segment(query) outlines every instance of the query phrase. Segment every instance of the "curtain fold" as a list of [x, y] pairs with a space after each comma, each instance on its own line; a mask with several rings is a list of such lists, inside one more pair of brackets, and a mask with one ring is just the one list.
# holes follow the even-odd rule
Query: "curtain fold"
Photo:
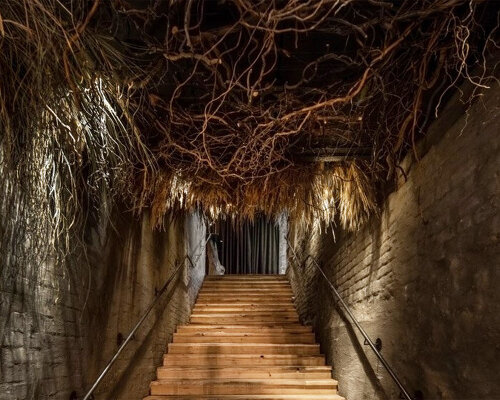
[[219, 220], [217, 224], [217, 231], [220, 236], [219, 249], [220, 261], [225, 268], [227, 274], [279, 274], [279, 229], [278, 224], [264, 216], [254, 218], [256, 219], [252, 222], [248, 220]]

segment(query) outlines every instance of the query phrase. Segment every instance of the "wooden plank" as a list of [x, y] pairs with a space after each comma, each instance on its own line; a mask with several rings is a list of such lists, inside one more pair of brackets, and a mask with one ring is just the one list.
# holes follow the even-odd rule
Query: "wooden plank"
[[220, 355], [225, 354], [286, 354], [311, 355], [320, 355], [319, 344], [279, 344], [231, 343], [170, 343], [168, 346], [168, 354], [216, 354]]
[[315, 340], [314, 335], [310, 334], [278, 335], [253, 335], [251, 336], [247, 334], [231, 335], [226, 334], [224, 335], [181, 335], [174, 333], [173, 343], [261, 343], [284, 344], [291, 344], [295, 343], [300, 344], [314, 344]]
[[336, 394], [337, 382], [331, 379], [323, 380], [283, 379], [251, 379], [239, 380], [235, 379], [227, 380], [203, 380], [159, 380], [151, 383], [150, 390], [152, 395], [194, 395], [199, 394], [203, 395], [210, 394], [313, 394]]
[[253, 287], [260, 288], [258, 287], [267, 288], [278, 288], [285, 287], [287, 288], [292, 287], [288, 281], [270, 281], [264, 282], [242, 281], [204, 281], [202, 287], [234, 287], [249, 288]]
[[288, 366], [266, 366], [259, 368], [223, 367], [219, 368], [179, 367], [158, 367], [157, 374], [158, 379], [236, 379], [260, 379], [264, 378], [283, 379], [331, 379], [331, 367], [325, 366], [308, 366], [304, 367]]
[[236, 312], [249, 312], [256, 311], [284, 312], [297, 313], [296, 309], [290, 304], [286, 305], [282, 305], [278, 307], [265, 304], [249, 304], [245, 305], [237, 304], [221, 304], [217, 305], [205, 304], [197, 304], [193, 309], [193, 313], [197, 311], [229, 312], [227, 311]]
[[282, 313], [277, 313], [273, 314], [265, 313], [248, 313], [234, 312], [216, 313], [210, 312], [212, 313], [197, 313], [191, 315], [191, 321], [198, 320], [198, 321], [211, 320], [216, 323], [219, 321], [219, 323], [231, 323], [231, 319], [238, 320], [246, 320], [258, 322], [263, 322], [268, 320], [281, 321], [294, 321], [298, 322], [298, 314]]
[[243, 294], [241, 295], [230, 294], [223, 296], [219, 294], [206, 294], [200, 293], [197, 300], [199, 302], [212, 302], [216, 303], [220, 301], [229, 302], [235, 302], [239, 303], [246, 302], [255, 302], [266, 303], [271, 304], [276, 301], [283, 302], [288, 301], [291, 305], [293, 296], [289, 294], [280, 294], [278, 293], [274, 294], [252, 295]]
[[233, 280], [237, 279], [256, 280], [281, 280], [288, 281], [288, 277], [286, 275], [270, 274], [250, 274], [246, 275], [230, 274], [225, 275], [206, 275], [204, 280]]
[[147, 396], [142, 400], [345, 400], [344, 398], [338, 395], [326, 394], [328, 395], [314, 394], [283, 394], [261, 395], [251, 395], [248, 394], [244, 395], [193, 395], [195, 396], [186, 395], [158, 396]]
[[290, 317], [298, 315], [296, 311], [292, 309], [287, 310], [281, 309], [275, 309], [269, 308], [261, 309], [251, 309], [247, 310], [241, 306], [239, 309], [230, 309], [196, 308], [193, 309], [192, 315], [213, 315], [222, 316], [226, 315], [231, 316], [290, 316]]
[[239, 303], [225, 301], [222, 299], [216, 302], [197, 302], [194, 307], [205, 308], [212, 308], [235, 307], [249, 309], [255, 308], [253, 309], [267, 308], [275, 310], [278, 309], [291, 309], [296, 310], [292, 302], [288, 300], [271, 302], [267, 303], [257, 302], [237, 302]]
[[164, 354], [163, 366], [208, 366], [213, 367], [224, 366], [256, 368], [256, 367], [269, 365], [280, 366], [284, 365], [289, 366], [325, 366], [325, 361], [323, 356], [303, 356], [292, 354], [285, 355], [281, 354], [189, 354], [169, 354]]
[[234, 332], [250, 333], [255, 332], [266, 333], [275, 332], [273, 333], [286, 332], [299, 333], [312, 332], [311, 327], [307, 327], [299, 324], [293, 325], [276, 325], [272, 324], [260, 326], [250, 325], [222, 325], [218, 324], [206, 325], [199, 324], [197, 325], [185, 325], [177, 327], [177, 332], [194, 332], [192, 331], [200, 332], [207, 331], [211, 332], [215, 331], [226, 332]]
[[292, 292], [292, 288], [242, 288], [228, 287], [226, 288], [203, 288], [200, 290], [200, 294], [210, 291], [216, 293], [222, 292], [227, 293], [233, 292], [238, 293], [255, 294], [253, 295], [272, 293], [286, 292], [287, 293]]
[[316, 394], [300, 394], [302, 395], [294, 394], [282, 394], [260, 395], [250, 395], [193, 395], [174, 395], [166, 397], [167, 396], [147, 396], [142, 400], [344, 400], [346, 399], [338, 395], [334, 395], [330, 394], [326, 395]]

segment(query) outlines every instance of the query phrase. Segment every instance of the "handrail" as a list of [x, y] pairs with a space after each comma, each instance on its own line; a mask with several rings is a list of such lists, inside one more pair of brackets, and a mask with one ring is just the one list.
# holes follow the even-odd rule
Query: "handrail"
[[[194, 263], [188, 253], [183, 260], [179, 262], [173, 273], [169, 277], [163, 286], [152, 301], [134, 327], [111, 359], [96, 380], [90, 389], [82, 400], [88, 400], [101, 381], [108, 372], [122, 351], [130, 341], [138, 329], [156, 304], [180, 269], [185, 264], [186, 258], [193, 268], [199, 260], [200, 254]], [[204, 243], [205, 248], [213, 233], [209, 233]], [[195, 251], [197, 250], [203, 241], [200, 241], [194, 250]]]
[[[349, 307], [340, 295], [335, 287], [330, 281], [317, 261], [309, 254], [306, 259], [310, 258], [323, 277], [338, 300], [364, 338], [366, 342], [375, 354], [401, 391], [401, 395], [407, 400], [413, 400], [413, 399], [389, 364], [377, 349], [375, 345], [358, 321], [353, 314]], [[288, 239], [287, 240], [288, 245], [292, 252], [295, 259], [300, 263], [300, 261], [296, 253]]]

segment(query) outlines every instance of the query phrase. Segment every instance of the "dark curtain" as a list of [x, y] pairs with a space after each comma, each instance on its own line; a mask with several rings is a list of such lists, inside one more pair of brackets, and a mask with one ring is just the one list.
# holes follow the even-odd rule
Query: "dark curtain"
[[219, 240], [218, 249], [219, 257], [222, 264], [225, 268], [226, 274], [279, 274], [279, 226], [265, 216], [255, 218], [253, 222], [246, 220], [219, 220], [218, 225]]

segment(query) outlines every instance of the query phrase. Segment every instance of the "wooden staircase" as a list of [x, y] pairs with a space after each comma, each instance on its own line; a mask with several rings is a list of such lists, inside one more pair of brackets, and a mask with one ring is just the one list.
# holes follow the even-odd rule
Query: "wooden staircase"
[[208, 400], [223, 399], [257, 399], [266, 400], [291, 399], [310, 400], [319, 399], [344, 400], [337, 393], [337, 382], [331, 378], [331, 367], [327, 366], [311, 329], [300, 324], [297, 313], [292, 302], [292, 290], [286, 277], [278, 275], [227, 275], [223, 276], [207, 276], [198, 296], [189, 324], [178, 328], [164, 358], [163, 365], [157, 369], [157, 380], [151, 383], [149, 396], [144, 400], [204, 399]]

